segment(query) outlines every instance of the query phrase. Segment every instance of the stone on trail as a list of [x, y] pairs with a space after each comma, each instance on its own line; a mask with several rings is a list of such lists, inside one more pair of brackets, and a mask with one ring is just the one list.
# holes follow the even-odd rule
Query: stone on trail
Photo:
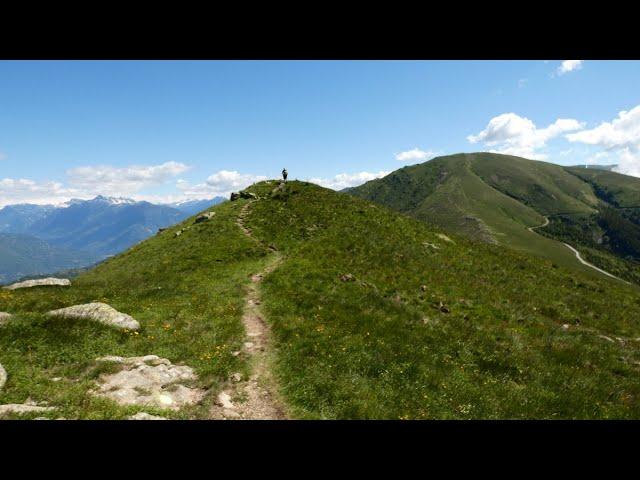
[[221, 392], [218, 396], [218, 404], [224, 408], [227, 409], [234, 409], [235, 405], [232, 403], [231, 398], [229, 394], [225, 392]]
[[215, 212], [207, 212], [196, 217], [195, 221], [194, 222], [195, 224], [207, 221], [214, 217], [215, 216]]
[[121, 405], [151, 406], [161, 408], [176, 410], [184, 406], [196, 404], [201, 401], [204, 395], [204, 391], [197, 388], [188, 387], [182, 383], [197, 380], [197, 376], [190, 367], [174, 365], [168, 360], [154, 355], [149, 355], [142, 357], [105, 357], [97, 360], [101, 361], [114, 362], [122, 365], [122, 369], [115, 374], [102, 374], [98, 380], [98, 388], [91, 393], [95, 395], [108, 398]]
[[48, 316], [65, 318], [80, 319], [94, 321], [120, 329], [136, 331], [140, 329], [140, 324], [129, 315], [119, 312], [109, 305], [102, 303], [96, 302], [87, 304], [73, 306], [48, 312]]
[[13, 290], [23, 288], [27, 288], [39, 286], [70, 286], [71, 284], [70, 280], [66, 279], [62, 279], [52, 277], [48, 278], [29, 280], [12, 284], [2, 288], [9, 290]]
[[345, 274], [340, 277], [340, 280], [344, 282], [348, 282], [355, 281], [355, 278], [352, 273], [351, 275], [349, 272], [349, 274]]
[[8, 323], [12, 316], [11, 314], [4, 312], [0, 312], [0, 326], [2, 326]]

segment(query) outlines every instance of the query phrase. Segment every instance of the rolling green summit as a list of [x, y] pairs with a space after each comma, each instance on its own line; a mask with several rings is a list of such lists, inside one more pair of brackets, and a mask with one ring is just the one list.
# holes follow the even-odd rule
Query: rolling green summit
[[602, 276], [597, 270], [583, 263], [565, 243], [577, 248], [585, 259], [625, 280], [638, 283], [640, 277], [640, 179], [605, 170], [579, 167], [564, 167], [550, 163], [494, 153], [472, 153], [439, 157], [421, 164], [401, 168], [382, 178], [348, 190], [350, 194], [375, 202], [451, 232], [460, 234], [475, 240], [507, 246], [553, 261], [557, 265], [581, 270], [589, 274]]

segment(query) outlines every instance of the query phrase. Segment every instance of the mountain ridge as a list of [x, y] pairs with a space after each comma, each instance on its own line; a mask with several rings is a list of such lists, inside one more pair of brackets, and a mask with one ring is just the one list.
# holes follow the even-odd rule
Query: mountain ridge
[[[0, 233], [25, 235], [23, 250], [31, 253], [32, 258], [21, 257], [26, 268], [19, 268], [9, 251], [9, 245], [16, 249], [16, 243], [7, 236], [0, 237], [0, 271], [4, 273], [1, 282], [9, 282], [26, 276], [50, 273], [60, 270], [75, 269], [85, 267], [122, 251], [154, 234], [161, 228], [166, 228], [196, 213], [224, 200], [221, 196], [206, 200], [187, 201], [172, 205], [156, 204], [119, 197], [108, 197], [99, 195], [89, 200], [73, 199], [60, 205], [15, 204], [0, 208]], [[61, 261], [50, 260], [50, 253], [57, 250]]]
[[[640, 181], [640, 180], [602, 169], [585, 169], [577, 167], [565, 167], [550, 163], [506, 155], [482, 152], [449, 155], [435, 158], [424, 163], [401, 168], [380, 179], [372, 180], [345, 193], [374, 201], [422, 220], [481, 241], [503, 244], [553, 261], [561, 265], [582, 270], [588, 269], [556, 238], [541, 229], [533, 231], [528, 228], [542, 224], [544, 216], [578, 215], [589, 217], [596, 215], [608, 199], [616, 195], [622, 200], [640, 205]], [[633, 265], [627, 265], [627, 276], [632, 275]], [[600, 259], [593, 258], [602, 268], [606, 268]]]

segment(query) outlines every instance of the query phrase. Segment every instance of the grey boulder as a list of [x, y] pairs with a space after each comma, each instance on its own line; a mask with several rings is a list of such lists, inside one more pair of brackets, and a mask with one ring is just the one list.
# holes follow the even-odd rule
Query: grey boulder
[[120, 312], [109, 305], [102, 303], [96, 302], [82, 305], [77, 305], [48, 312], [47, 315], [53, 317], [77, 319], [93, 321], [119, 329], [136, 331], [140, 329], [140, 323], [130, 316]]
[[197, 216], [194, 222], [195, 224], [207, 221], [209, 220], [215, 216], [215, 212], [207, 212], [198, 216]]

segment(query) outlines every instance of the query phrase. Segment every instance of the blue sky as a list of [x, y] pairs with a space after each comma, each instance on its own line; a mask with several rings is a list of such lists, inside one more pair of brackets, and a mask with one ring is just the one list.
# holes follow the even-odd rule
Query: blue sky
[[350, 186], [406, 165], [426, 161], [434, 155], [476, 151], [499, 151], [563, 164], [590, 163], [620, 163], [621, 172], [640, 176], [640, 62], [554, 61], [206, 61], [140, 61], [0, 62], [0, 206], [14, 202], [57, 203], [73, 197], [88, 198], [100, 194], [163, 201], [209, 197], [234, 190], [263, 177], [276, 177], [285, 165], [291, 178], [308, 179], [336, 189]]

